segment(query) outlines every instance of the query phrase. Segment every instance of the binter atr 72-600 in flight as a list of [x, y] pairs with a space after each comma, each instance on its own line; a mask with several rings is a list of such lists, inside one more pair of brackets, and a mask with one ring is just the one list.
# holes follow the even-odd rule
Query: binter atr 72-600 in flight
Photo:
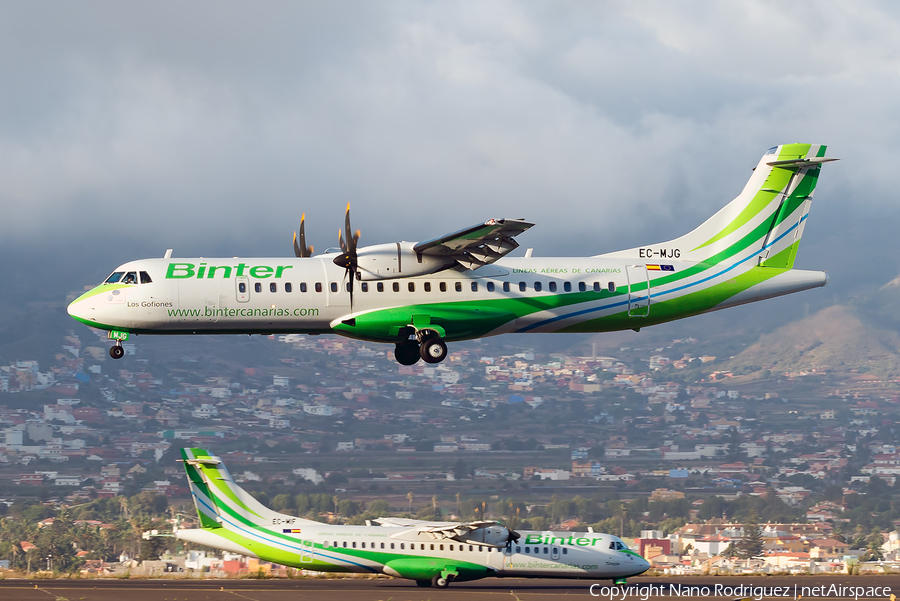
[[826, 146], [800, 143], [773, 147], [765, 153], [739, 196], [694, 230], [670, 241], [589, 257], [508, 258], [508, 254], [519, 246], [514, 238], [534, 225], [520, 219], [495, 219], [427, 241], [358, 246], [359, 232], [352, 233], [348, 206], [339, 249], [314, 256], [306, 243], [304, 219], [294, 240], [294, 258], [173, 258], [169, 250], [164, 257], [132, 261], [117, 267], [104, 282], [71, 302], [68, 314], [89, 326], [109, 331], [112, 358], [122, 358], [128, 334], [336, 334], [368, 341], [395, 344], [394, 357], [403, 365], [441, 362], [447, 355], [446, 343], [506, 333], [603, 332], [643, 327], [825, 285], [829, 279], [825, 272], [792, 269], [822, 164], [837, 159], [825, 158]]

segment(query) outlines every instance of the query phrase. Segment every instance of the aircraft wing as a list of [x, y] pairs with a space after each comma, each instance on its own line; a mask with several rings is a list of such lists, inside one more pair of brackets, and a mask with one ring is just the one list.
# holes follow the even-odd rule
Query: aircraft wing
[[451, 538], [455, 536], [461, 536], [478, 529], [497, 524], [496, 521], [475, 520], [477, 521], [462, 523], [451, 523], [431, 526], [427, 525], [420, 526], [418, 529], [419, 531], [433, 534], [439, 537], [444, 537]]
[[384, 517], [371, 520], [381, 526], [392, 527], [390, 526], [403, 527], [420, 527], [431, 526], [429, 527], [455, 525], [455, 522], [441, 522], [421, 520], [401, 518], [391, 517]]
[[467, 269], [474, 269], [495, 262], [519, 246], [513, 238], [535, 225], [520, 219], [490, 219], [482, 224], [478, 224], [434, 239], [418, 243], [412, 248], [415, 252], [424, 255], [444, 257], [452, 257], [458, 264]]

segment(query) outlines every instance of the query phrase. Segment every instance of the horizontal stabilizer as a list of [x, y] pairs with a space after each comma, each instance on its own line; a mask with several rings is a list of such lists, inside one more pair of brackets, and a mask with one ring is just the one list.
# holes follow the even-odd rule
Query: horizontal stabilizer
[[811, 157], [809, 158], [802, 158], [767, 162], [766, 164], [770, 166], [782, 168], [800, 168], [811, 167], [828, 162], [838, 161], [839, 159], [835, 158], [817, 157]]

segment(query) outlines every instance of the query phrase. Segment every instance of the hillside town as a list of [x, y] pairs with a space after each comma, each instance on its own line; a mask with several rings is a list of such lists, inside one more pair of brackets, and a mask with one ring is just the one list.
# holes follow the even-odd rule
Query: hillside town
[[[601, 348], [589, 345], [577, 354], [476, 343], [458, 346], [443, 364], [402, 366], [393, 361], [390, 348], [333, 337], [286, 335], [233, 343], [221, 357], [204, 358], [202, 353], [126, 343], [123, 362], [108, 360], [105, 341], [93, 332], [66, 333], [49, 363], [22, 356], [0, 368], [0, 512], [20, 516], [37, 504], [39, 521], [92, 504], [159, 495], [167, 499], [167, 513], [192, 513], [178, 452], [181, 447], [203, 447], [221, 456], [242, 486], [284, 511], [340, 522], [376, 517], [373, 511], [426, 518], [469, 519], [474, 506], [483, 502], [491, 519], [510, 519], [507, 507], [519, 506], [524, 527], [569, 531], [589, 526], [626, 537], [657, 569], [671, 574], [746, 571], [850, 571], [868, 561], [900, 560], [894, 504], [900, 470], [900, 394], [897, 381], [856, 369], [780, 373], [763, 366], [728, 369], [719, 343], [685, 338]], [[184, 549], [171, 569], [204, 565], [227, 572], [263, 569], [241, 560], [204, 555], [185, 560]], [[174, 516], [147, 512], [147, 530], [172, 531]], [[750, 528], [761, 543], [757, 554], [737, 553]], [[295, 499], [312, 494], [336, 500], [314, 510]], [[161, 561], [123, 544], [123, 561]], [[121, 558], [85, 548], [83, 558], [112, 565]], [[0, 550], [0, 561], [24, 560], [10, 548]], [[121, 516], [79, 527], [111, 528]], [[159, 557], [176, 551], [175, 545], [153, 545]]]

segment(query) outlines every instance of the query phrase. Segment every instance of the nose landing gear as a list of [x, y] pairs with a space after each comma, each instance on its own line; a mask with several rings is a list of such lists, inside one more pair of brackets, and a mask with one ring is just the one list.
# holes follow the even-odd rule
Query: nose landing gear
[[445, 359], [448, 353], [448, 348], [438, 333], [433, 330], [422, 329], [415, 332], [415, 339], [408, 340], [396, 344], [394, 354], [397, 361], [403, 365], [414, 365], [420, 358], [427, 363], [434, 364], [439, 363]]
[[118, 340], [114, 346], [110, 347], [109, 352], [110, 357], [114, 359], [120, 359], [124, 356], [125, 352], [124, 348], [121, 346], [121, 342]]

